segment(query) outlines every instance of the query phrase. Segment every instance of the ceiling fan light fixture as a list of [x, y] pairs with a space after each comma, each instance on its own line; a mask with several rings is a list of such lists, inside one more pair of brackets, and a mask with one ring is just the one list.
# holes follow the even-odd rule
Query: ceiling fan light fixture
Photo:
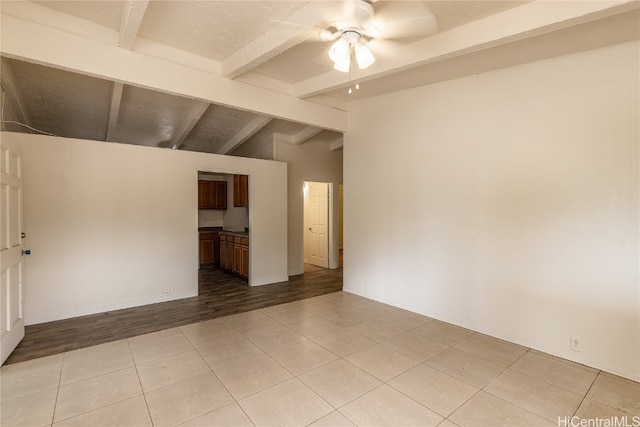
[[351, 55], [349, 50], [346, 57], [339, 61], [335, 61], [334, 66], [333, 68], [338, 71], [345, 72], [345, 73], [349, 72], [351, 63]]
[[355, 47], [355, 51], [356, 61], [360, 69], [365, 69], [372, 65], [375, 61], [375, 58], [370, 49], [362, 42], [358, 42]]
[[340, 37], [330, 48], [328, 54], [331, 59], [334, 63], [334, 69], [343, 72], [349, 72], [352, 52], [352, 48], [356, 58], [356, 63], [360, 69], [365, 69], [372, 65], [375, 61], [375, 57], [369, 48], [361, 39], [361, 35], [358, 31], [352, 30], [343, 31]]
[[345, 38], [341, 37], [330, 47], [329, 52], [329, 56], [333, 62], [337, 63], [345, 61], [346, 59], [350, 59], [350, 44]]

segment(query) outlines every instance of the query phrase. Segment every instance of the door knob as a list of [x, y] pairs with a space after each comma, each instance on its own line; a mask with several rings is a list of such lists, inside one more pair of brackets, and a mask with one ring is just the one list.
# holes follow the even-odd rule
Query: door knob
[[22, 250], [22, 255], [29, 255], [31, 254], [31, 250], [29, 249], [25, 250]]

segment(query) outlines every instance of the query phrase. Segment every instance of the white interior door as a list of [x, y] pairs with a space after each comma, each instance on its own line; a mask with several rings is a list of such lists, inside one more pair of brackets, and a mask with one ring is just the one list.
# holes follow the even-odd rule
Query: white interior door
[[0, 141], [0, 273], [0, 365], [4, 362], [22, 339], [25, 333], [22, 300], [23, 293], [22, 218], [22, 176], [20, 152], [5, 141]]
[[328, 242], [328, 233], [329, 229], [328, 222], [328, 204], [329, 190], [328, 183], [320, 183], [308, 182], [308, 200], [307, 204], [308, 214], [306, 215], [308, 219], [308, 224], [305, 233], [307, 243], [305, 246], [308, 251], [307, 262], [324, 268], [328, 268], [328, 255], [329, 251]]

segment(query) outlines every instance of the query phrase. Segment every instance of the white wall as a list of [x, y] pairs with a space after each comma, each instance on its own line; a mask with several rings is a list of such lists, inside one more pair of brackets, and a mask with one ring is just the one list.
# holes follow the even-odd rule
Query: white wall
[[304, 181], [324, 182], [333, 183], [333, 210], [335, 221], [330, 231], [333, 237], [330, 241], [333, 245], [333, 258], [329, 260], [331, 268], [336, 268], [338, 264], [338, 237], [338, 184], [342, 182], [343, 176], [342, 150], [330, 151], [327, 143], [313, 138], [300, 145], [293, 145], [285, 143], [276, 143], [276, 160], [288, 163], [288, 266], [289, 275], [303, 274], [304, 270], [304, 242], [303, 237], [304, 207], [303, 186]]
[[[345, 139], [345, 290], [359, 294], [640, 381], [640, 301], [638, 237], [639, 229], [639, 42], [637, 41], [490, 72], [350, 103], [350, 130]], [[569, 350], [570, 335], [581, 338], [583, 349], [580, 353]]]
[[[197, 173], [201, 171], [250, 174], [253, 184], [249, 191], [252, 214], [250, 261], [250, 284], [255, 285], [287, 280], [286, 202], [286, 165], [276, 162], [109, 143], [3, 132], [0, 137], [17, 141], [22, 147], [24, 175], [25, 248], [32, 249], [32, 255], [26, 260], [24, 305], [26, 322], [30, 324], [197, 295], [198, 246]], [[162, 293], [165, 286], [171, 286], [170, 294]]]
[[224, 227], [224, 210], [204, 209], [198, 210], [198, 227]]

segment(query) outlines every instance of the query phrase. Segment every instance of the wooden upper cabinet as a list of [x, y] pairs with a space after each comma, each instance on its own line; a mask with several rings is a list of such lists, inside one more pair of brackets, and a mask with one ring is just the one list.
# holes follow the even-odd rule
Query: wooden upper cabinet
[[212, 203], [213, 209], [227, 210], [227, 185], [226, 181], [211, 181], [210, 184]]
[[211, 209], [212, 203], [211, 198], [211, 194], [210, 190], [209, 181], [205, 181], [199, 180], [198, 183], [198, 209]]
[[249, 207], [248, 175], [234, 175], [234, 181], [233, 179], [234, 187], [234, 192], [233, 196], [234, 202], [234, 207]]
[[210, 181], [198, 180], [198, 209], [214, 209], [227, 210], [227, 185], [226, 181]]

